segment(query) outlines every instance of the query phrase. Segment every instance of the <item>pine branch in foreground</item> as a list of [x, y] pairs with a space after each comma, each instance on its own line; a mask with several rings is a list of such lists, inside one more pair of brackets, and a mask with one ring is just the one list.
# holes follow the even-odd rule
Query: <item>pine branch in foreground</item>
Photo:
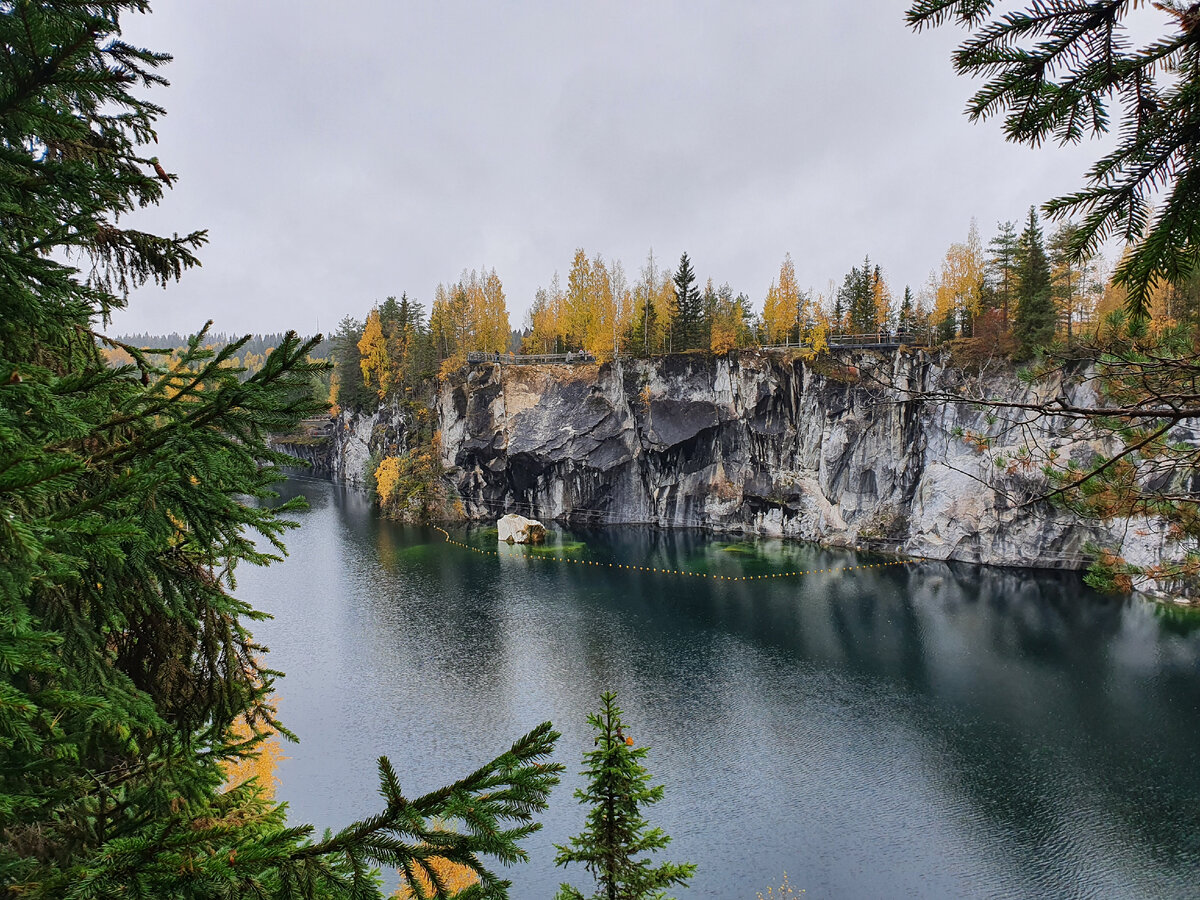
[[952, 56], [956, 71], [984, 80], [969, 102], [968, 115], [973, 121], [1002, 116], [1006, 140], [1037, 146], [1050, 139], [1064, 146], [1104, 134], [1117, 124], [1115, 144], [1087, 173], [1085, 187], [1047, 202], [1045, 211], [1055, 219], [1081, 218], [1071, 244], [1079, 259], [1094, 255], [1110, 237], [1122, 240], [1127, 248], [1113, 279], [1128, 290], [1127, 309], [1134, 320], [1148, 317], [1152, 290], [1161, 283], [1180, 284], [1200, 269], [1200, 177], [1194, 145], [1200, 122], [1200, 13], [1195, 6], [1172, 2], [1150, 4], [1163, 16], [1163, 35], [1141, 46], [1134, 46], [1126, 22], [1144, 4], [1138, 0], [1061, 0], [1003, 4], [1011, 9], [997, 16], [995, 0], [915, 0], [906, 12], [907, 23], [916, 30], [952, 22], [971, 33]]
[[266, 616], [235, 595], [238, 565], [265, 565], [281, 557], [292, 504], [272, 505], [282, 466], [296, 462], [270, 449], [267, 438], [326, 408], [312, 397], [312, 378], [325, 367], [307, 359], [315, 344], [289, 332], [251, 377], [233, 359], [249, 338], [212, 347], [205, 327], [172, 354], [127, 348], [132, 364], [111, 368], [100, 353], [103, 326], [132, 286], [173, 281], [194, 264], [205, 232], [165, 238], [117, 227], [120, 215], [159, 200], [176, 178], [144, 152], [162, 110], [138, 93], [167, 83], [157, 72], [170, 58], [121, 41], [121, 18], [150, 9], [145, 0], [15, 0], [0, 8], [0, 265], [0, 896], [38, 900], [132, 898], [275, 898], [380, 897], [375, 865], [417, 871], [436, 856], [467, 864], [479, 877], [474, 897], [506, 897], [507, 885], [487, 867], [517, 861], [560, 769], [545, 761], [558, 735], [544, 724], [464, 780], [410, 802], [389, 763], [380, 761], [384, 811], [317, 842], [308, 826], [288, 827], [284, 812], [253, 779], [226, 790], [226, 764], [254, 752], [267, 728], [287, 736], [270, 703], [275, 678], [249, 626]]

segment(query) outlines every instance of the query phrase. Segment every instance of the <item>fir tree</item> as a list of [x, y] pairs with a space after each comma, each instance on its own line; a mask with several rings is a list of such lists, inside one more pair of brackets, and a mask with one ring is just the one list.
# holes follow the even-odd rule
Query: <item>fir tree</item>
[[[286, 333], [257, 373], [244, 380], [232, 360], [249, 338], [212, 350], [202, 329], [175, 359], [122, 343], [133, 363], [107, 367], [97, 344], [117, 345], [99, 331], [129, 289], [146, 281], [171, 282], [195, 263], [204, 232], [168, 238], [120, 227], [117, 216], [158, 200], [176, 178], [145, 152], [161, 109], [139, 94], [166, 81], [157, 72], [169, 57], [130, 46], [121, 39], [121, 17], [149, 9], [140, 0], [0, 4], [0, 309], [0, 770], [0, 881], [8, 895], [26, 898], [379, 896], [372, 865], [419, 871], [434, 857], [466, 865], [479, 875], [482, 897], [505, 897], [505, 884], [485, 866], [484, 855], [511, 863], [556, 778], [557, 768], [544, 762], [556, 736], [547, 723], [462, 781], [419, 798], [404, 797], [388, 760], [379, 761], [383, 811], [316, 842], [309, 826], [294, 827], [253, 781], [223, 792], [223, 763], [253, 754], [268, 726], [279, 728], [268, 699], [275, 676], [247, 626], [262, 616], [233, 595], [234, 576], [240, 564], [266, 564], [282, 553], [289, 508], [266, 504], [288, 458], [269, 449], [266, 438], [321, 410], [307, 388], [322, 365], [307, 360], [317, 343]], [[85, 254], [89, 280], [64, 262], [68, 252]], [[461, 835], [438, 826], [439, 818], [463, 823]]]
[[436, 376], [438, 367], [432, 335], [426, 322], [423, 305], [416, 300], [408, 300], [408, 319], [410, 323], [405, 355], [405, 380], [412, 386], [428, 382]]
[[[671, 840], [661, 829], [650, 827], [641, 810], [663, 799], [663, 786], [650, 786], [650, 775], [641, 763], [649, 749], [635, 746], [632, 736], [625, 734], [615, 693], [607, 692], [601, 696], [601, 712], [589, 715], [588, 722], [596, 730], [595, 749], [583, 754], [588, 786], [575, 792], [578, 802], [591, 806], [583, 833], [571, 838], [568, 846], [557, 845], [556, 866], [582, 862], [596, 880], [597, 889], [592, 900], [658, 900], [665, 897], [665, 888], [686, 884], [695, 871], [695, 865], [665, 862], [655, 865], [648, 856], [666, 847]], [[584, 894], [571, 885], [562, 884], [557, 900], [583, 900]]]
[[345, 410], [361, 410], [372, 407], [378, 403], [378, 396], [365, 385], [361, 365], [361, 356], [358, 346], [363, 334], [363, 324], [347, 314], [339, 323], [337, 330], [332, 337], [334, 373], [334, 381], [337, 388], [332, 400]]
[[385, 337], [389, 338], [404, 327], [404, 319], [407, 312], [402, 312], [402, 305], [394, 295], [390, 295], [378, 307], [381, 328]]
[[941, 344], [955, 339], [958, 333], [958, 318], [957, 311], [953, 308], [947, 308], [937, 323], [937, 339]]
[[1020, 238], [1014, 223], [1010, 221], [998, 223], [998, 232], [988, 244], [990, 255], [987, 262], [987, 273], [994, 291], [994, 295], [1001, 311], [1003, 327], [1007, 329], [1010, 319], [1010, 310], [1014, 302], [1016, 280], [1015, 267]]
[[873, 270], [868, 256], [865, 256], [862, 268], [855, 267], [845, 276], [843, 284], [838, 293], [838, 299], [848, 315], [850, 332], [856, 334], [867, 334], [876, 332], [878, 312], [876, 305], [876, 293], [874, 289]]
[[1016, 256], [1017, 292], [1017, 304], [1013, 330], [1018, 342], [1018, 356], [1028, 359], [1038, 349], [1049, 345], [1055, 334], [1056, 313], [1051, 288], [1051, 272], [1041, 229], [1035, 208], [1031, 207], [1026, 225], [1021, 234]]
[[703, 340], [704, 324], [704, 306], [702, 296], [696, 284], [696, 276], [687, 253], [681, 255], [679, 266], [673, 278], [678, 311], [674, 323], [675, 336], [673, 349], [678, 351], [706, 347], [708, 343]]

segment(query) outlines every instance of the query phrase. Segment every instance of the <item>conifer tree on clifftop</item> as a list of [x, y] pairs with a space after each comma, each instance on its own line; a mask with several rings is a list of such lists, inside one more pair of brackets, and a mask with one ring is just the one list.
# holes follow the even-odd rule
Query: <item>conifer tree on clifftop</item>
[[843, 284], [838, 293], [838, 298], [849, 319], [849, 328], [852, 333], [867, 334], [876, 331], [878, 318], [877, 297], [874, 287], [874, 275], [869, 256], [865, 256], [862, 268], [855, 267], [845, 276]]
[[673, 349], [679, 351], [702, 347], [707, 348], [705, 321], [705, 310], [702, 296], [698, 287], [695, 273], [687, 253], [685, 251], [681, 256], [678, 268], [673, 278], [678, 311], [675, 320], [675, 341]]
[[[287, 333], [256, 374], [243, 381], [230, 362], [247, 340], [212, 351], [197, 334], [176, 361], [124, 345], [133, 363], [110, 369], [96, 346], [109, 312], [124, 305], [124, 290], [149, 280], [166, 284], [194, 265], [204, 232], [165, 238], [119, 226], [118, 215], [158, 201], [176, 177], [144, 152], [162, 110], [140, 94], [167, 83], [157, 72], [169, 59], [121, 40], [121, 17], [149, 10], [142, 0], [92, 2], [14, 0], [0, 5], [0, 262], [0, 708], [0, 885], [8, 896], [27, 898], [192, 898], [379, 896], [370, 868], [381, 864], [416, 874], [434, 857], [465, 865], [478, 873], [480, 897], [504, 897], [506, 885], [484, 865], [483, 854], [509, 863], [524, 856], [517, 842], [537, 827], [530, 819], [544, 805], [558, 769], [543, 762], [556, 736], [547, 723], [460, 782], [420, 798], [405, 798], [386, 758], [379, 763], [383, 810], [315, 843], [309, 827], [288, 827], [283, 813], [253, 781], [222, 792], [224, 763], [252, 753], [275, 718], [268, 699], [276, 673], [265, 667], [247, 623], [262, 617], [232, 594], [234, 572], [240, 563], [265, 564], [282, 552], [287, 510], [244, 500], [268, 498], [286, 457], [268, 450], [266, 437], [321, 409], [307, 388], [317, 365], [305, 359], [314, 345]], [[91, 278], [63, 262], [67, 250], [84, 255]], [[461, 823], [459, 835], [435, 824], [453, 817]], [[276, 549], [265, 552], [250, 538], [254, 531]]]
[[998, 224], [998, 232], [988, 244], [990, 255], [987, 262], [987, 273], [994, 291], [995, 300], [1001, 310], [1002, 324], [1006, 329], [1010, 320], [1010, 313], [1014, 300], [1016, 279], [1015, 268], [1020, 239], [1014, 223], [1009, 220]]
[[1013, 330], [1018, 342], [1018, 353], [1026, 359], [1038, 348], [1047, 346], [1055, 336], [1056, 312], [1052, 294], [1051, 271], [1042, 232], [1035, 209], [1031, 207], [1025, 228], [1020, 235], [1016, 254], [1017, 302]]

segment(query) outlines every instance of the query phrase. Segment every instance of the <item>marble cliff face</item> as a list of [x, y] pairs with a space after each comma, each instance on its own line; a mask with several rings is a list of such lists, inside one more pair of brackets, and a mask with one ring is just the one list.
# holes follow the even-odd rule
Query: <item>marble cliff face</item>
[[[508, 511], [581, 524], [645, 523], [789, 537], [834, 545], [866, 545], [915, 555], [1014, 566], [1078, 568], [1086, 564], [1085, 543], [1094, 540], [1118, 549], [1131, 563], [1151, 563], [1163, 553], [1164, 536], [1152, 521], [1081, 524], [1063, 512], [1019, 502], [1040, 487], [1038, 466], [1013, 464], [1034, 429], [1039, 444], [1083, 461], [1103, 447], [1068, 421], [1046, 417], [1014, 430], [981, 408], [910, 399], [908, 389], [960, 391], [963, 377], [924, 353], [866, 351], [813, 361], [749, 351], [723, 358], [689, 355], [581, 366], [475, 366], [440, 385], [435, 404], [448, 485], [469, 519], [494, 519]], [[375, 416], [343, 417], [334, 430], [332, 477], [355, 481], [371, 451], [393, 441], [400, 424], [386, 407]], [[994, 397], [1032, 399], [1030, 388], [1008, 372], [976, 377], [970, 388]]]

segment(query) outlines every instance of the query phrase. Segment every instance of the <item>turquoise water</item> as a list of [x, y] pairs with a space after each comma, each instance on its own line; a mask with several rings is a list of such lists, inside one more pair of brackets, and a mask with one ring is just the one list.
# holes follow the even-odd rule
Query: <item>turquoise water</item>
[[[514, 898], [549, 898], [564, 877], [586, 888], [586, 873], [553, 868], [553, 846], [581, 830], [584, 811], [572, 800], [582, 753], [592, 745], [585, 718], [604, 689], [616, 689], [633, 737], [652, 748], [646, 763], [667, 795], [648, 815], [674, 837], [668, 857], [700, 864], [687, 897], [750, 898], [787, 875], [810, 898], [935, 897], [1196, 897], [1200, 866], [1200, 618], [1092, 593], [1074, 575], [1036, 574], [932, 563], [753, 581], [669, 576], [607, 567], [608, 562], [703, 572], [732, 578], [883, 563], [883, 558], [771, 541], [737, 541], [635, 528], [552, 535], [553, 546], [531, 561], [506, 548], [496, 557], [446, 543], [436, 531], [380, 522], [357, 495], [320, 482], [296, 481], [286, 487], [312, 503], [289, 538], [290, 558], [267, 570], [240, 572], [240, 595], [277, 617], [256, 630], [287, 677], [280, 683], [280, 715], [303, 741], [286, 747], [279, 792], [296, 819], [336, 828], [377, 809], [375, 758], [390, 755], [409, 794], [423, 793], [465, 773], [547, 718], [563, 733], [557, 759], [569, 768], [538, 833], [527, 844], [532, 862], [509, 870]], [[452, 537], [483, 550], [498, 550], [494, 530], [457, 530]], [[556, 562], [564, 554], [603, 565]]]

